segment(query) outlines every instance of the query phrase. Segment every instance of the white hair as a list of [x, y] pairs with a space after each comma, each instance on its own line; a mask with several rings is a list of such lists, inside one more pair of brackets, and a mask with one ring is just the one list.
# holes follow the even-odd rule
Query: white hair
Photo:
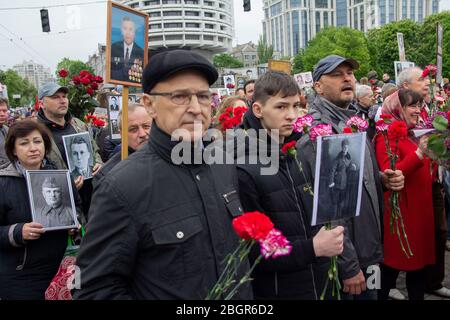
[[[143, 108], [146, 112], [147, 111], [144, 105], [137, 103], [133, 103], [128, 106], [128, 115], [129, 115], [135, 111], [139, 108]], [[123, 110], [120, 110], [119, 115], [117, 120], [119, 129], [120, 131], [121, 127], [122, 111]]]
[[414, 74], [415, 75], [419, 75], [420, 77], [423, 71], [421, 68], [417, 67], [413, 67], [404, 70], [398, 75], [397, 80], [397, 86], [399, 89], [402, 88], [405, 83], [412, 83]]
[[372, 94], [372, 90], [370, 86], [366, 85], [357, 85], [356, 88], [356, 92], [355, 94], [357, 99], [358, 99], [365, 96], [369, 94]]

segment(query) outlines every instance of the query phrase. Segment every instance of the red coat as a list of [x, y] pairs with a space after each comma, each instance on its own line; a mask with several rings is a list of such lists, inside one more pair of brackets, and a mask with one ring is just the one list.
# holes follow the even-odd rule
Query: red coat
[[[425, 265], [434, 264], [435, 260], [434, 231], [434, 219], [432, 197], [432, 177], [430, 171], [430, 159], [420, 160], [416, 154], [417, 145], [408, 138], [398, 142], [398, 153], [399, 157], [397, 161], [396, 168], [402, 171], [405, 178], [405, 187], [400, 193], [399, 201], [406, 232], [413, 256], [408, 259], [402, 250], [397, 234], [390, 231], [390, 215], [389, 200], [390, 192], [385, 192], [384, 227], [384, 264], [398, 270], [408, 271], [422, 269]], [[378, 133], [375, 139], [376, 157], [381, 171], [388, 169], [390, 165], [383, 136]], [[390, 144], [392, 150], [395, 150], [395, 141], [391, 139]]]

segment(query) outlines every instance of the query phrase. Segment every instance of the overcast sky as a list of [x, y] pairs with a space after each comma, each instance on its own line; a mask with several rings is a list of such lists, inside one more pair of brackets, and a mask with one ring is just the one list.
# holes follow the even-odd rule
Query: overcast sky
[[[98, 43], [106, 43], [106, 1], [100, 0], [0, 0], [0, 69], [5, 69], [24, 60], [32, 60], [51, 68], [53, 73], [59, 61], [65, 57], [87, 61], [88, 57], [96, 52]], [[251, 0], [252, 11], [243, 13], [242, 0], [234, 0], [235, 22], [235, 36], [233, 44], [251, 41], [256, 43], [262, 31], [261, 21], [263, 17], [262, 0]], [[42, 32], [40, 17], [40, 6], [60, 5], [62, 6], [49, 8], [51, 33], [47, 34]], [[450, 9], [450, 0], [441, 0], [441, 9]], [[26, 7], [39, 7], [32, 9], [16, 9]]]

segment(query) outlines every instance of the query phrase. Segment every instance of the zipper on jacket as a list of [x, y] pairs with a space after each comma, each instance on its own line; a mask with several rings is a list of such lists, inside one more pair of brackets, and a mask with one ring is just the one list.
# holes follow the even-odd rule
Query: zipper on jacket
[[[302, 211], [299, 205], [299, 199], [298, 199], [296, 191], [294, 182], [290, 173], [290, 171], [288, 162], [286, 162], [286, 164], [288, 176], [290, 180], [292, 189], [294, 193], [297, 208], [299, 212], [301, 220], [305, 235], [307, 238], [307, 234], [302, 214]], [[313, 268], [311, 263], [310, 265], [310, 270], [312, 278], [313, 285], [315, 297], [316, 300], [318, 300], [317, 290], [316, 289], [315, 278]]]
[[24, 247], [24, 252], [22, 264], [18, 265], [16, 268], [17, 271], [19, 271], [23, 270], [24, 267], [27, 259], [27, 246]]

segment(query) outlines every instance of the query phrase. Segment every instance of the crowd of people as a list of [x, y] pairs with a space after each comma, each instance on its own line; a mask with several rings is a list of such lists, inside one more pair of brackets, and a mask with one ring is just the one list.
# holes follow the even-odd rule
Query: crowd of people
[[[395, 286], [399, 272], [406, 272], [406, 286], [409, 300], [423, 300], [426, 291], [450, 299], [450, 290], [443, 285], [445, 277], [445, 250], [450, 250], [446, 211], [449, 207], [449, 174], [435, 165], [427, 154], [428, 135], [416, 138], [411, 131], [427, 121], [433, 111], [430, 104], [434, 93], [419, 67], [402, 70], [394, 84], [387, 73], [379, 81], [374, 70], [357, 82], [354, 73], [360, 66], [355, 59], [331, 55], [320, 60], [313, 69], [314, 94], [301, 90], [291, 75], [270, 70], [256, 80], [249, 80], [231, 96], [222, 98], [219, 105], [214, 105], [210, 87], [218, 79], [218, 72], [209, 61], [192, 51], [172, 50], [155, 54], [143, 71], [141, 100], [128, 106], [128, 159], [121, 159], [121, 143], [110, 138], [108, 126], [93, 134], [88, 125], [70, 114], [67, 88], [50, 82], [39, 89], [39, 109], [35, 115], [8, 126], [8, 100], [0, 99], [0, 300], [43, 299], [62, 261], [69, 236], [81, 241], [75, 264], [80, 270], [80, 285], [72, 289], [72, 299], [204, 299], [221, 275], [227, 255], [234, 251], [240, 240], [232, 228], [232, 220], [246, 212], [258, 211], [266, 214], [291, 243], [293, 251], [287, 256], [261, 261], [252, 272], [252, 282], [242, 285], [235, 299], [319, 299], [326, 279], [331, 257], [337, 257], [343, 300], [407, 299]], [[321, 225], [312, 226], [313, 194], [305, 191], [314, 184], [316, 147], [307, 134], [294, 131], [295, 121], [307, 113], [313, 118], [313, 125], [330, 124], [334, 134], [343, 133], [349, 118], [357, 116], [368, 121], [359, 216], [337, 221], [331, 230]], [[77, 142], [81, 146], [92, 145], [92, 179], [85, 179], [85, 173], [72, 174], [73, 193], [79, 222], [86, 230], [84, 237], [78, 229], [47, 231], [32, 219], [25, 172], [29, 170], [67, 170], [69, 165], [64, 146], [64, 136], [89, 131], [90, 141]], [[238, 131], [246, 133], [253, 130], [257, 133], [255, 138], [279, 150], [287, 143], [296, 142], [298, 160], [279, 152], [278, 167], [274, 174], [261, 174], [267, 164], [262, 157], [255, 162], [248, 161], [253, 151], [250, 138], [240, 142]], [[387, 141], [398, 157], [395, 169], [391, 169], [385, 138], [376, 130], [375, 123], [386, 116], [404, 123], [408, 131], [407, 139]], [[399, 203], [413, 256], [404, 256], [396, 234], [390, 232], [390, 194], [399, 192]], [[231, 155], [228, 148], [216, 148], [215, 152], [232, 159], [232, 163], [210, 163], [203, 157], [197, 158], [214, 140], [205, 138], [211, 127], [224, 134], [224, 145], [234, 142]], [[346, 210], [340, 203], [347, 194], [343, 181], [330, 178], [329, 186], [334, 194], [336, 212]], [[337, 171], [356, 166], [348, 157], [349, 140], [344, 140], [333, 170]], [[241, 278], [260, 254], [255, 248], [235, 276]], [[366, 285], [374, 266], [379, 266], [381, 283], [375, 287]], [[181, 151], [185, 163], [174, 162], [174, 154]], [[448, 80], [439, 94], [447, 99]]]

